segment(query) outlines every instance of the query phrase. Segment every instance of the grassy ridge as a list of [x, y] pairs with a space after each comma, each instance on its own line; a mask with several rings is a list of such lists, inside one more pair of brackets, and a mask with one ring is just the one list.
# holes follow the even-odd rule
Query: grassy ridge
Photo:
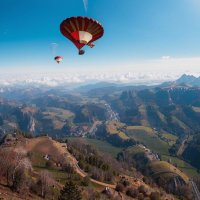
[[118, 153], [122, 151], [124, 149], [122, 148], [116, 147], [105, 141], [103, 141], [95, 139], [81, 138], [70, 137], [66, 138], [72, 141], [75, 140], [80, 140], [78, 141], [83, 142], [85, 143], [93, 146], [99, 150], [100, 152], [104, 152], [109, 154], [114, 157], [116, 157]]
[[134, 147], [130, 147], [125, 150], [130, 154], [133, 155], [140, 153], [144, 153], [146, 151], [144, 149], [138, 146], [132, 146]]
[[192, 106], [193, 111], [197, 112], [198, 114], [200, 111], [200, 107], [198, 107]]
[[186, 130], [190, 128], [184, 123], [176, 117], [174, 116], [172, 116], [172, 121], [183, 129], [187, 129]]
[[169, 133], [163, 133], [162, 135], [163, 137], [172, 141], [177, 142], [175, 141], [179, 138], [178, 137]]
[[171, 160], [172, 163], [177, 165], [177, 167], [187, 174], [189, 176], [200, 176], [200, 175], [197, 171], [196, 168], [192, 167], [191, 165], [183, 160], [180, 159], [176, 157], [173, 157], [169, 155], [162, 155], [162, 160], [166, 161]]
[[148, 123], [147, 116], [146, 107], [144, 105], [140, 105], [142, 106], [139, 106], [139, 111], [142, 117], [141, 124], [144, 126], [149, 126], [149, 121]]
[[126, 140], [130, 138], [121, 130], [125, 129], [125, 124], [117, 122], [110, 122], [110, 123], [106, 125], [106, 129], [108, 134], [114, 134], [118, 135], [121, 139]]
[[169, 154], [168, 149], [169, 148], [168, 144], [160, 139], [153, 133], [152, 129], [148, 127], [143, 127], [143, 126], [141, 127], [129, 127], [127, 133], [128, 135], [137, 141], [138, 141], [144, 144], [153, 151], [158, 152], [156, 153], [164, 154], [168, 155]]
[[165, 178], [173, 178], [174, 176], [175, 175], [180, 176], [187, 184], [189, 180], [189, 179], [187, 175], [179, 170], [179, 169], [175, 167], [167, 162], [163, 161], [155, 161], [150, 164], [150, 167], [153, 173], [152, 175], [155, 176], [157, 176]]
[[144, 132], [150, 135], [155, 135], [153, 129], [149, 127], [145, 126], [128, 126], [127, 129], [127, 131], [135, 131], [133, 132], [143, 133]]
[[171, 143], [175, 143], [177, 139], [177, 137], [171, 134], [167, 133], [164, 133], [161, 135], [167, 139], [171, 140], [170, 144], [164, 141], [157, 137], [157, 135], [152, 135], [152, 129], [143, 126], [139, 127], [135, 126], [137, 127], [129, 127], [127, 128], [129, 137], [131, 137], [135, 139], [135, 140], [143, 143], [149, 148], [153, 151], [154, 151], [160, 154], [162, 159], [162, 160], [166, 161], [171, 160], [172, 163], [178, 165], [176, 166], [187, 174], [187, 175], [192, 176], [199, 176], [196, 169], [186, 162], [176, 157], [174, 157], [170, 156], [168, 149], [170, 148], [171, 144]]

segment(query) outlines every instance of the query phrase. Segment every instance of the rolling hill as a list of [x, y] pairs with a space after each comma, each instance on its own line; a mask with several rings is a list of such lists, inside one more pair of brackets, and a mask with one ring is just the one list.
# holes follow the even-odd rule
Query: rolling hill
[[[163, 200], [169, 199], [175, 200], [175, 196], [166, 193], [161, 191], [158, 187], [153, 187], [145, 182], [140, 178], [132, 177], [124, 174], [118, 175], [116, 173], [115, 177], [114, 182], [111, 184], [91, 178], [89, 178], [89, 183], [82, 182], [85, 180], [84, 177], [88, 177], [88, 173], [82, 170], [79, 165], [81, 160], [77, 161], [75, 157], [71, 152], [77, 152], [80, 146], [76, 146], [77, 144], [82, 145], [87, 148], [87, 150], [91, 151], [97, 156], [97, 160], [101, 158], [99, 153], [94, 149], [87, 144], [87, 146], [79, 141], [78, 143], [62, 143], [58, 142], [47, 136], [32, 138], [26, 138], [21, 135], [21, 133], [15, 134], [9, 134], [2, 145], [0, 147], [0, 156], [7, 152], [14, 152], [19, 153], [25, 155], [21, 158], [27, 161], [23, 163], [28, 163], [32, 165], [31, 172], [27, 172], [26, 176], [32, 180], [32, 185], [40, 183], [37, 182], [42, 174], [48, 173], [49, 178], [53, 177], [55, 182], [53, 187], [49, 186], [50, 187], [46, 194], [42, 199], [49, 199], [53, 196], [54, 199], [58, 199], [59, 192], [63, 185], [70, 177], [81, 189], [82, 196], [83, 200], [87, 199], [88, 190], [96, 193], [102, 198], [107, 198], [108, 193], [104, 193], [106, 187], [110, 191], [109, 195], [111, 195], [116, 198], [121, 195], [125, 199], [133, 199], [126, 191], [129, 187], [134, 188], [134, 190], [139, 190], [144, 187], [146, 188], [146, 196], [150, 196], [152, 192], [153, 193], [157, 192], [159, 196], [161, 195]], [[26, 193], [22, 194], [12, 189], [9, 185], [5, 187], [6, 183], [6, 179], [2, 178], [0, 184], [0, 192], [1, 198], [5, 199], [10, 198], [18, 200], [19, 199], [37, 199], [41, 199], [39, 193], [36, 192], [38, 189], [31, 190]], [[126, 190], [119, 192], [114, 192], [117, 187], [117, 183], [123, 183], [125, 180], [130, 186], [124, 186]], [[67, 168], [65, 171], [63, 167], [63, 162], [69, 163], [72, 168]], [[81, 155], [88, 156], [80, 151]], [[117, 163], [116, 159], [114, 163]], [[73, 173], [71, 170], [74, 169]], [[110, 160], [109, 162], [114, 162]], [[93, 154], [89, 154], [90, 156]], [[79, 159], [81, 159], [80, 155]], [[110, 167], [109, 163], [107, 163]], [[18, 181], [22, 181], [21, 179]]]
[[156, 130], [165, 131], [177, 135], [182, 136], [189, 133], [194, 133], [200, 131], [199, 119], [200, 121], [200, 114], [198, 111], [200, 104], [200, 92], [198, 88], [182, 87], [176, 87], [172, 88], [171, 87], [167, 88], [158, 88], [147, 90], [133, 91], [135, 90], [125, 91], [118, 95], [113, 96], [107, 95], [104, 99], [109, 102], [113, 109], [118, 113], [120, 118], [122, 122], [128, 125], [141, 126], [145, 126], [158, 129]]

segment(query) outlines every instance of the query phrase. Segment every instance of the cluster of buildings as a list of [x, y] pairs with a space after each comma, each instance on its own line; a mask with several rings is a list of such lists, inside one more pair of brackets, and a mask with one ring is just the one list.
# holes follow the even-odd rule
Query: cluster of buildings
[[154, 153], [149, 149], [143, 145], [141, 144], [137, 145], [144, 150], [145, 150], [145, 154], [150, 161], [153, 161], [160, 160], [160, 159], [157, 153]]
[[84, 137], [89, 133], [90, 127], [87, 125], [78, 125], [71, 127], [70, 131], [70, 135], [73, 136], [80, 137]]

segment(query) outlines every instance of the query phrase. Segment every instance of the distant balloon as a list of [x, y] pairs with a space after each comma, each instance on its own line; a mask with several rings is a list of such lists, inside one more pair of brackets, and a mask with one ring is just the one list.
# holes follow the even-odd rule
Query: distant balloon
[[103, 36], [104, 32], [103, 26], [97, 21], [93, 19], [86, 17], [82, 17], [78, 16], [80, 17], [74, 17], [68, 18], [61, 23], [60, 28], [61, 33], [67, 38], [74, 43], [75, 46], [79, 49], [79, 55], [83, 55], [84, 53], [84, 51], [80, 51], [85, 45], [87, 45], [91, 47], [91, 48], [95, 46], [93, 43], [93, 42], [97, 40]]
[[56, 43], [51, 43], [51, 46], [50, 44], [52, 52], [54, 56], [55, 56], [58, 46], [58, 44]]
[[57, 56], [53, 59], [58, 63], [60, 63], [63, 59], [63, 57], [59, 56]]

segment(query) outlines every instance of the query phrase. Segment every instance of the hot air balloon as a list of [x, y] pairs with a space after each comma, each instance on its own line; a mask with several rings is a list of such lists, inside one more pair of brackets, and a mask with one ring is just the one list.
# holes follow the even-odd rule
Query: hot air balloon
[[90, 46], [92, 49], [94, 46], [93, 42], [97, 40], [103, 36], [104, 32], [103, 26], [97, 21], [91, 18], [78, 16], [79, 17], [74, 17], [68, 18], [61, 23], [60, 28], [61, 33], [67, 38], [74, 43], [74, 45], [78, 48], [79, 52], [79, 55], [83, 55], [85, 52], [85, 51], [81, 49], [86, 45]]
[[53, 59], [58, 63], [59, 63], [64, 59], [60, 56], [57, 56]]

